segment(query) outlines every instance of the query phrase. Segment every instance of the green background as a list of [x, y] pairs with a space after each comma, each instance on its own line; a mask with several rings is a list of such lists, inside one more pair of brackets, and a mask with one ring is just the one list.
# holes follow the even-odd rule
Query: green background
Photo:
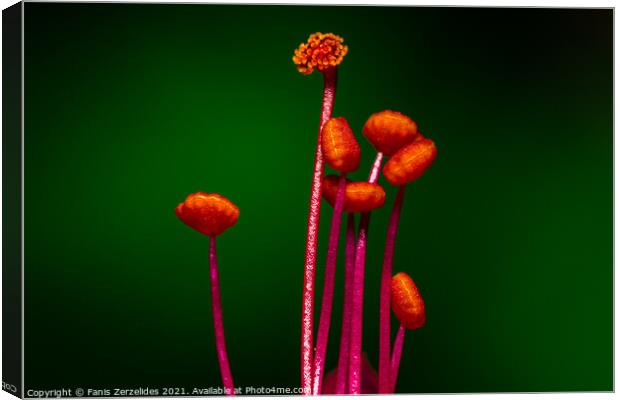
[[[612, 390], [612, 298], [613, 294], [612, 223], [612, 10], [161, 5], [25, 4], [25, 358], [26, 388], [205, 387], [220, 385], [212, 330], [207, 263], [208, 239], [187, 228], [175, 217], [174, 208], [189, 192], [220, 192], [241, 207], [239, 224], [219, 238], [218, 245], [227, 343], [235, 382], [242, 386], [298, 386], [302, 268], [310, 181], [321, 99], [321, 76], [297, 74], [291, 59], [294, 48], [314, 30], [341, 34], [351, 48], [341, 67], [334, 115], [346, 117], [360, 138], [364, 158], [355, 179], [365, 179], [375, 153], [360, 133], [369, 114], [388, 108], [402, 111], [418, 121], [421, 131], [436, 141], [440, 153], [433, 167], [408, 189], [396, 248], [395, 271], [408, 271], [416, 281], [426, 301], [427, 325], [407, 334], [398, 392], [443, 392]], [[382, 179], [389, 196], [385, 207], [373, 215], [367, 263], [363, 345], [374, 365], [377, 359], [379, 275], [388, 216], [395, 189]], [[328, 353], [328, 369], [336, 364], [341, 295], [338, 289]], [[323, 214], [318, 278], [322, 275], [330, 206]], [[340, 262], [336, 287], [342, 285]]]

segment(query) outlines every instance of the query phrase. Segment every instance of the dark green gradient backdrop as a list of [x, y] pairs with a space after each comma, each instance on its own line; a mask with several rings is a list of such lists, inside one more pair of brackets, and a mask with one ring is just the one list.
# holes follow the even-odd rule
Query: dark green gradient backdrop
[[[612, 390], [612, 10], [208, 6], [204, 5], [26, 4], [25, 30], [25, 239], [26, 263], [25, 368], [27, 389], [63, 387], [206, 387], [220, 385], [211, 324], [207, 260], [208, 240], [180, 223], [172, 210], [189, 192], [219, 192], [236, 202], [242, 211], [238, 225], [218, 240], [227, 340], [236, 384], [244, 386], [296, 386], [298, 381], [301, 287], [308, 198], [321, 95], [322, 77], [298, 75], [291, 61], [292, 50], [313, 31], [333, 31], [345, 37], [350, 51], [341, 67], [334, 115], [346, 116], [362, 141], [363, 163], [355, 178], [363, 180], [375, 154], [361, 136], [361, 126], [371, 113], [388, 107], [410, 114], [437, 144], [440, 153], [432, 169], [408, 191], [397, 243], [395, 269], [411, 273], [427, 301], [427, 326], [407, 335], [399, 392], [427, 392]], [[379, 275], [387, 220], [395, 189], [387, 186], [388, 205], [373, 216], [367, 266], [364, 347], [376, 365]], [[335, 366], [341, 297], [337, 295], [327, 367]], [[331, 211], [327, 206], [320, 235], [323, 250]], [[322, 277], [323, 254], [317, 276]]]

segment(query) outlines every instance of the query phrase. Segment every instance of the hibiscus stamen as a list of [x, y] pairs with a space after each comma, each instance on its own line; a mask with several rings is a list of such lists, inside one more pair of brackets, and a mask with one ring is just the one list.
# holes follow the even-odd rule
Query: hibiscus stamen
[[209, 255], [211, 298], [215, 338], [217, 355], [225, 394], [234, 396], [235, 390], [226, 348], [221, 297], [216, 248], [216, 237], [235, 224], [239, 216], [239, 210], [234, 204], [224, 197], [217, 194], [209, 194], [201, 192], [188, 195], [185, 201], [177, 206], [175, 211], [180, 220], [187, 225], [210, 238], [210, 246]]
[[311, 35], [306, 43], [302, 43], [295, 51], [293, 62], [297, 65], [298, 71], [304, 74], [310, 74], [316, 69], [323, 73], [324, 82], [321, 115], [318, 138], [315, 154], [308, 220], [304, 270], [304, 278], [302, 299], [301, 366], [301, 385], [304, 394], [310, 395], [312, 391], [313, 343], [313, 325], [314, 291], [317, 247], [321, 200], [321, 190], [323, 170], [323, 157], [321, 145], [321, 132], [327, 121], [331, 118], [334, 102], [337, 78], [337, 67], [349, 49], [342, 44], [343, 39], [337, 35], [317, 33]]
[[401, 323], [394, 345], [394, 350], [392, 355], [390, 387], [392, 393], [394, 392], [401, 358], [403, 349], [405, 329], [418, 329], [424, 326], [425, 322], [425, 307], [424, 302], [417, 287], [408, 274], [401, 272], [393, 277], [391, 281], [391, 298], [393, 311]]

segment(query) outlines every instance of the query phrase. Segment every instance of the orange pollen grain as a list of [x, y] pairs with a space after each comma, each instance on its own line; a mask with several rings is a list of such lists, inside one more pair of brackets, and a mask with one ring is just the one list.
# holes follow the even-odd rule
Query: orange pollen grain
[[[384, 204], [386, 195], [385, 191], [380, 185], [366, 182], [352, 182], [347, 180], [345, 191], [344, 210], [348, 212], [367, 212], [380, 207]], [[327, 175], [323, 181], [323, 195], [330, 205], [334, 206], [337, 194], [339, 177], [335, 175]]]
[[188, 195], [186, 199], [176, 207], [175, 211], [180, 220], [192, 228], [199, 232], [209, 236], [215, 236], [219, 235], [232, 226], [236, 224], [239, 216], [239, 209], [228, 199], [218, 194], [210, 194], [202, 192], [199, 192]]
[[344, 40], [342, 37], [331, 33], [325, 33], [318, 32], [310, 35], [306, 43], [302, 43], [295, 51], [292, 59], [300, 73], [310, 75], [316, 68], [321, 72], [337, 66], [341, 63], [349, 48], [343, 44]]
[[391, 288], [392, 309], [401, 323], [408, 329], [417, 329], [425, 325], [425, 307], [424, 302], [420, 293], [414, 282], [408, 274], [401, 272], [392, 277]]

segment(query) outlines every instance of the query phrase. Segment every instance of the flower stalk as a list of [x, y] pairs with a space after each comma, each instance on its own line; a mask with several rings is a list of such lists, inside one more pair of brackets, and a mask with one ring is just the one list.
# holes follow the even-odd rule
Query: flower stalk
[[394, 346], [391, 360], [390, 373], [390, 393], [395, 393], [395, 391], [399, 369], [400, 363], [402, 356], [406, 327], [401, 323], [394, 342]]
[[331, 318], [333, 301], [335, 273], [342, 214], [344, 203], [346, 183], [346, 175], [342, 174], [339, 179], [338, 189], [335, 203], [330, 232], [324, 280], [324, 284], [316, 347], [314, 359], [313, 394], [318, 395], [321, 391], [325, 361]]
[[382, 269], [380, 295], [380, 319], [379, 323], [380, 327], [379, 338], [379, 394], [391, 393], [390, 366], [390, 342], [391, 338], [390, 329], [390, 318], [391, 314], [390, 307], [390, 297], [393, 259], [395, 243], [405, 190], [406, 185], [401, 185], [398, 190], [392, 210], [387, 231], [385, 249]]
[[303, 289], [302, 298], [301, 367], [301, 385], [304, 394], [309, 395], [312, 391], [313, 344], [314, 314], [314, 292], [318, 236], [321, 202], [321, 191], [324, 168], [323, 155], [321, 143], [321, 132], [324, 125], [331, 117], [335, 97], [337, 78], [337, 73], [335, 68], [323, 72], [324, 82], [320, 124], [314, 162], [306, 240]]
[[[353, 275], [353, 289], [351, 294], [352, 298], [351, 332], [349, 357], [348, 378], [348, 390], [349, 394], [361, 394], [361, 372], [362, 350], [363, 307], [365, 258], [367, 238], [370, 219], [370, 212], [366, 212], [361, 215], [356, 247], [355, 265]], [[383, 154], [379, 152], [376, 157], [369, 175], [369, 183], [375, 183], [377, 182], [383, 158]]]
[[351, 300], [353, 271], [355, 262], [355, 220], [353, 212], [348, 214], [346, 234], [344, 287], [342, 322], [338, 366], [337, 371], [336, 394], [345, 394], [347, 387], [348, 364], [350, 339], [351, 321]]
[[225, 340], [222, 305], [221, 304], [221, 297], [217, 259], [216, 248], [216, 240], [215, 236], [211, 236], [210, 241], [210, 248], [209, 255], [210, 263], [211, 297], [214, 329], [215, 333], [216, 348], [221, 376], [226, 395], [234, 395], [235, 389], [229, 363]]

